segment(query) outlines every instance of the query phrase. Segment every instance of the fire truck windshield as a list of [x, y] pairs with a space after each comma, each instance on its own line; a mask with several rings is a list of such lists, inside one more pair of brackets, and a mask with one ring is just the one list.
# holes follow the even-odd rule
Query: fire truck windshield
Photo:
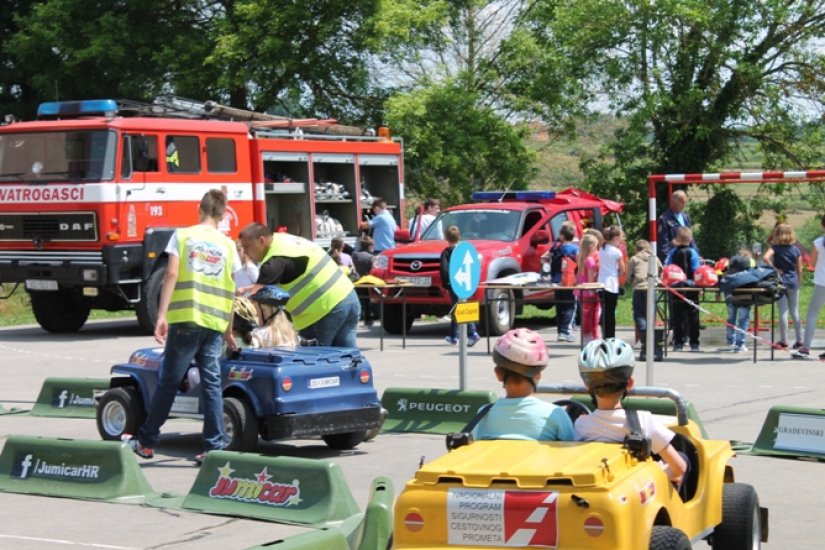
[[0, 134], [0, 182], [22, 182], [85, 181], [111, 180], [114, 174], [115, 158], [117, 140], [115, 132], [106, 130], [94, 130], [92, 131], [66, 131], [7, 133]]
[[493, 240], [507, 242], [515, 240], [518, 234], [522, 212], [518, 210], [497, 210], [478, 208], [480, 209], [446, 211], [439, 215], [427, 229], [421, 240], [439, 240], [444, 239], [443, 232], [449, 227], [454, 225], [458, 227], [462, 240]]

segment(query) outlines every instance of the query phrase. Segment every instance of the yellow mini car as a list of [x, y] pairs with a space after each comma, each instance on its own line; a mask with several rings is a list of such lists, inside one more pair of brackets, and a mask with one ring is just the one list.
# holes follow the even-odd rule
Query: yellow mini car
[[[526, 547], [571, 549], [640, 550], [691, 550], [691, 543], [704, 539], [716, 550], [758, 549], [767, 538], [767, 509], [760, 508], [757, 494], [751, 485], [735, 483], [733, 468], [727, 463], [735, 455], [727, 441], [709, 440], [702, 437], [700, 426], [688, 418], [688, 408], [679, 394], [667, 389], [639, 387], [628, 393], [649, 399], [634, 400], [640, 409], [662, 397], [674, 400], [676, 416], [666, 417], [669, 426], [677, 435], [672, 444], [689, 458], [689, 470], [680, 489], [671, 483], [653, 456], [637, 458], [624, 444], [591, 442], [472, 441], [421, 467], [396, 500], [394, 519], [394, 548], [497, 548]], [[582, 386], [539, 386], [539, 392], [570, 394], [587, 392]]]

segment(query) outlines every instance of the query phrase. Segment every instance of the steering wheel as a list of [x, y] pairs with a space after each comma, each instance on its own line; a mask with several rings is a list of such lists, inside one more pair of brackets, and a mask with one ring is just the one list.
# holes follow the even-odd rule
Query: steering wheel
[[565, 407], [566, 411], [574, 423], [579, 416], [591, 414], [592, 410], [585, 404], [579, 401], [571, 399], [562, 399], [553, 402], [556, 405]]

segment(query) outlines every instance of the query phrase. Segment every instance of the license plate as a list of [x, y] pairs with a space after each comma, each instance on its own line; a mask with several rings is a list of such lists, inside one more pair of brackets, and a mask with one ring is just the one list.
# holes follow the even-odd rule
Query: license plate
[[28, 290], [47, 291], [58, 291], [58, 285], [57, 281], [53, 280], [45, 280], [27, 279], [25, 282], [25, 286]]
[[323, 388], [336, 387], [340, 386], [340, 378], [336, 376], [330, 377], [310, 379], [309, 384], [309, 389], [318, 389]]
[[431, 286], [431, 277], [425, 276], [401, 276], [396, 278], [396, 280], [403, 283], [407, 283], [413, 285], [411, 286], [427, 287]]

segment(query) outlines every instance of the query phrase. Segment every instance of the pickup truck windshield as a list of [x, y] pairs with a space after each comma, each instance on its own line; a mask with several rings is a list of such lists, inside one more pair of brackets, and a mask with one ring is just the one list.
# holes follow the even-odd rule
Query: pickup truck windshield
[[0, 134], [0, 182], [100, 181], [113, 179], [117, 139], [114, 132], [106, 130], [94, 130], [92, 131], [73, 131], [6, 133]]
[[462, 240], [493, 240], [507, 242], [514, 241], [519, 233], [522, 211], [514, 210], [490, 210], [478, 208], [480, 209], [447, 211], [440, 214], [423, 235], [421, 240], [442, 240], [444, 230], [453, 225], [457, 226], [460, 231]]

